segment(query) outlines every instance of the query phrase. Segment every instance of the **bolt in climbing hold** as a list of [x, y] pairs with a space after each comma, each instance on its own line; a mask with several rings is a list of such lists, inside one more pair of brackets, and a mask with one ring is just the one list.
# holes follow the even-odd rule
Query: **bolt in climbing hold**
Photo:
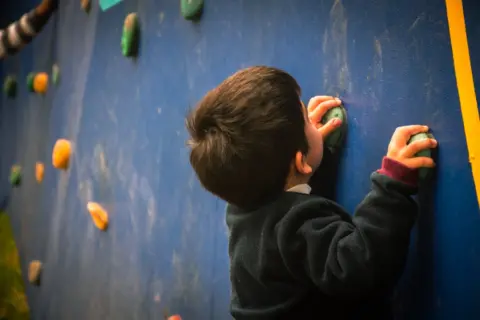
[[124, 24], [121, 42], [122, 54], [127, 57], [132, 57], [137, 56], [138, 52], [140, 29], [137, 14], [135, 13], [129, 13], [125, 19]]
[[28, 278], [29, 282], [35, 285], [40, 285], [40, 279], [42, 268], [42, 264], [40, 261], [36, 260], [30, 262], [28, 272]]
[[342, 146], [346, 135], [347, 125], [347, 116], [345, 108], [341, 104], [341, 106], [333, 108], [327, 111], [323, 117], [321, 121], [322, 124], [325, 124], [332, 119], [337, 118], [341, 120], [342, 124], [336, 129], [327, 136], [323, 144], [333, 152]]
[[101, 230], [106, 230], [108, 226], [108, 215], [105, 209], [99, 204], [95, 202], [88, 202], [87, 205], [87, 209], [91, 215], [93, 221], [96, 227]]
[[203, 12], [204, 1], [202, 0], [181, 0], [181, 13], [183, 17], [187, 20], [198, 20], [201, 16]]
[[89, 13], [91, 8], [91, 1], [89, 0], [81, 0], [81, 6], [83, 10], [87, 13]]
[[17, 82], [15, 77], [10, 75], [6, 77], [4, 81], [4, 92], [8, 98], [13, 98], [16, 96], [17, 90]]
[[40, 94], [44, 94], [47, 92], [48, 86], [48, 74], [44, 72], [40, 72], [35, 75], [33, 82], [33, 88], [35, 92]]
[[[411, 136], [408, 142], [408, 144], [413, 143], [411, 142], [427, 139], [435, 139], [433, 135], [430, 133], [418, 133], [416, 134]], [[433, 154], [432, 149], [424, 149], [415, 154], [415, 157], [425, 157], [434, 158]], [[429, 168], [423, 167], [419, 169], [419, 176], [422, 180], [427, 178], [431, 171], [431, 169]]]
[[60, 79], [60, 69], [58, 65], [56, 64], [55, 63], [52, 67], [52, 80], [55, 85], [57, 85], [59, 83]]
[[15, 165], [11, 167], [10, 180], [11, 185], [15, 187], [20, 185], [21, 183], [21, 167], [17, 165]]
[[71, 142], [65, 139], [59, 139], [55, 144], [53, 149], [52, 156], [52, 164], [55, 168], [64, 170], [68, 169], [71, 155], [72, 151]]
[[35, 170], [35, 174], [37, 182], [40, 183], [43, 181], [44, 175], [44, 164], [41, 162], [37, 162], [36, 165]]

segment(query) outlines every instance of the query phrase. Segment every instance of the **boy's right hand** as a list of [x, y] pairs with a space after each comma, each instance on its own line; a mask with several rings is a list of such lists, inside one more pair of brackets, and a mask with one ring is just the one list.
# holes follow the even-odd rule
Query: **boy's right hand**
[[415, 154], [425, 149], [435, 148], [438, 142], [434, 139], [428, 139], [418, 140], [408, 144], [410, 137], [415, 134], [428, 132], [428, 127], [420, 125], [412, 125], [410, 126], [403, 126], [396, 129], [391, 139], [386, 156], [412, 169], [417, 169], [423, 167], [434, 167], [435, 165], [434, 161], [428, 157], [415, 157]]

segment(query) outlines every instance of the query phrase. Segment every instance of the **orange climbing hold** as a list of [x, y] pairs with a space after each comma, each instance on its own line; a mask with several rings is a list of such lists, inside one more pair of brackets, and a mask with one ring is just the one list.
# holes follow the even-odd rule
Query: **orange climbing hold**
[[88, 202], [87, 207], [87, 209], [90, 213], [94, 222], [95, 226], [101, 230], [105, 230], [108, 226], [108, 215], [106, 211], [102, 206], [95, 202]]
[[41, 183], [43, 181], [44, 175], [44, 164], [41, 162], [37, 162], [36, 164], [36, 168], [35, 173], [37, 182]]
[[35, 75], [33, 83], [33, 88], [36, 93], [45, 94], [47, 91], [48, 87], [48, 83], [49, 77], [48, 79], [48, 74], [44, 72], [40, 72]]
[[181, 316], [179, 315], [173, 315], [169, 317], [168, 320], [182, 320]]
[[71, 142], [65, 139], [59, 139], [55, 144], [52, 155], [52, 163], [55, 168], [60, 169], [64, 169], [64, 170], [68, 168], [71, 154]]

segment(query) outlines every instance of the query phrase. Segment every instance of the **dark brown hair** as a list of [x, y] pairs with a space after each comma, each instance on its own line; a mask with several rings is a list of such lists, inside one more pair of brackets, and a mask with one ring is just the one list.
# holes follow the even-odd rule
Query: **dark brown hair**
[[308, 152], [308, 144], [305, 132], [305, 121], [300, 98], [300, 89], [295, 79], [284, 71], [274, 68], [262, 66], [257, 66], [241, 70], [230, 76], [214, 89], [208, 92], [186, 119], [186, 126], [191, 137], [189, 144], [191, 148], [190, 161], [201, 183], [207, 190], [233, 205], [246, 208], [258, 205], [283, 192], [293, 159], [297, 151]]

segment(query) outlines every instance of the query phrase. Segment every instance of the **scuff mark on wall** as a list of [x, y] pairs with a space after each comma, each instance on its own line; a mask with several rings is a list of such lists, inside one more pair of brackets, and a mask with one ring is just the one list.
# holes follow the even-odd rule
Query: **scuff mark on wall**
[[202, 297], [202, 293], [200, 291], [200, 276], [198, 271], [196, 267], [192, 261], [184, 261], [186, 260], [182, 257], [189, 256], [184, 254], [181, 255], [174, 250], [172, 257], [172, 269], [173, 275], [172, 298], [177, 299], [183, 302], [191, 301], [200, 301], [199, 297]]
[[[92, 16], [89, 20], [84, 33], [84, 39], [79, 39], [75, 42], [78, 47], [83, 49], [78, 51], [80, 57], [75, 73], [76, 79], [71, 81], [75, 84], [70, 95], [68, 95], [67, 105], [71, 111], [68, 116], [65, 136], [75, 143], [79, 134], [83, 110], [83, 102], [88, 76], [88, 72], [90, 68], [96, 32], [97, 16], [98, 10], [92, 10]], [[68, 187], [72, 170], [61, 172], [56, 190], [55, 201], [51, 220], [49, 245], [51, 249], [47, 251], [47, 257], [52, 259], [55, 264], [58, 258], [57, 254], [59, 245], [60, 227], [63, 221], [62, 216], [66, 211], [66, 199]], [[74, 150], [74, 164], [78, 159], [78, 155]]]
[[383, 95], [383, 70], [384, 72], [383, 63], [383, 55], [382, 44], [380, 38], [374, 36], [373, 43], [374, 52], [373, 59], [371, 69], [371, 74], [367, 78], [369, 81], [369, 100], [373, 110], [378, 112]]
[[324, 30], [323, 45], [322, 47], [324, 55], [324, 61], [330, 62], [324, 64], [323, 73], [324, 79], [323, 88], [326, 93], [334, 95], [342, 95], [346, 92], [352, 92], [352, 85], [348, 63], [347, 33], [348, 25], [345, 9], [341, 0], [335, 0], [331, 8], [330, 15], [329, 26]]

